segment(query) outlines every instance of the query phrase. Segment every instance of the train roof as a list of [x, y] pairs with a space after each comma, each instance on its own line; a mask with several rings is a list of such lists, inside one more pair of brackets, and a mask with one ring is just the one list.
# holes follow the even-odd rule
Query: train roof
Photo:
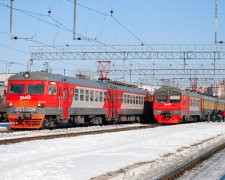
[[[84, 86], [89, 86], [99, 88], [108, 89], [113, 87], [115, 89], [130, 92], [136, 93], [147, 94], [148, 92], [149, 91], [145, 90], [129, 85], [127, 85], [123, 83], [112, 81], [102, 81], [90, 80], [73, 77], [64, 76], [59, 74], [53, 74], [46, 72], [24, 72], [26, 73], [21, 73], [14, 75], [9, 78], [9, 80], [44, 80], [60, 82], [74, 84]], [[28, 74], [29, 77], [28, 78], [24, 75]]]
[[164, 86], [160, 88], [155, 91], [156, 92], [166, 91], [171, 90], [179, 92], [183, 94], [184, 94], [195, 97], [203, 98], [204, 100], [208, 100], [212, 101], [221, 102], [225, 103], [225, 99], [219, 99], [219, 98], [207, 95], [201, 94], [194, 92], [190, 91], [182, 90], [176, 87], [175, 87]]

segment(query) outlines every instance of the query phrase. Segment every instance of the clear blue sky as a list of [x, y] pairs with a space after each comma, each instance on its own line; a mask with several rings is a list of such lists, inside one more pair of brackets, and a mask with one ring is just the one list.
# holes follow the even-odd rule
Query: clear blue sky
[[[113, 10], [113, 16], [123, 25], [142, 41], [147, 44], [210, 44], [214, 43], [214, 26], [215, 0], [81, 0], [77, 0], [77, 33], [107, 44], [127, 45], [132, 44], [140, 44], [140, 41], [129, 33], [111, 18], [87, 9], [81, 6], [82, 5], [101, 12], [108, 14]], [[13, 10], [13, 35], [25, 38], [31, 38], [35, 41], [50, 45], [63, 45], [67, 44], [75, 45], [79, 44], [86, 45], [91, 44], [87, 41], [72, 41], [72, 33], [61, 29], [44, 22], [44, 20], [53, 24], [57, 21], [72, 30], [73, 28], [73, 0], [14, 0], [14, 8], [32, 12], [31, 14], [34, 18], [23, 13], [21, 11]], [[10, 0], [0, 0], [0, 67], [0, 73], [5, 73], [5, 62], [17, 62], [9, 67], [10, 72], [18, 72], [26, 70], [26, 65], [30, 58], [30, 50], [29, 46], [38, 46], [40, 44], [22, 39], [18, 40], [10, 40], [9, 36], [10, 28], [10, 9], [4, 5], [10, 5]], [[91, 70], [97, 69], [97, 64], [93, 61], [88, 63], [83, 61], [55, 62], [50, 61], [50, 66], [55, 73], [63, 73], [63, 68], [67, 69], [67, 75], [71, 75], [79, 69], [88, 69], [86, 65], [91, 65]], [[218, 40], [225, 41], [225, 1], [218, 0]], [[40, 70], [44, 68], [43, 61], [40, 62], [34, 61], [34, 70]], [[51, 9], [51, 17], [48, 17], [48, 10]]]

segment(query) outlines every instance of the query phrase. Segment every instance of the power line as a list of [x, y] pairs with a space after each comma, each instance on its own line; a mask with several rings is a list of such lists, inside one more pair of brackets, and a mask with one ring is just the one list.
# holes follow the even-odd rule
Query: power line
[[[59, 25], [51, 23], [51, 22], [44, 20], [33, 15], [31, 14], [36, 14], [36, 15], [38, 14], [43, 16], [42, 14], [30, 12], [31, 11], [25, 11], [20, 9], [14, 8], [13, 9], [15, 10], [31, 17], [38, 20], [53, 26], [66, 31], [72, 33], [74, 32], [69, 28], [64, 25], [58, 21], [53, 18], [51, 18], [55, 20], [54, 21], [58, 23]], [[76, 33], [78, 36], [87, 41], [91, 43], [94, 42], [105, 46], [109, 46], [110, 48], [110, 46], [104, 43], [88, 37], [87, 36]], [[8, 8], [10, 8], [10, 6], [6, 4], [0, 3], [0, 6]], [[48, 15], [43, 15], [46, 16]], [[64, 27], [61, 27], [62, 26]]]
[[[96, 10], [86, 6], [79, 3], [76, 4], [83, 8], [87, 9], [91, 11], [105, 16], [111, 18], [117, 23], [124, 29], [129, 33], [135, 38], [142, 44], [144, 43], [141, 39], [130, 30], [125, 26], [121, 23], [120, 23], [118, 19], [113, 16], [112, 14], [108, 14], [100, 11], [98, 10]], [[70, 0], [67, 0], [68, 2], [73, 3], [75, 3]]]
[[11, 50], [19, 52], [24, 54], [28, 54], [29, 53], [15, 48], [13, 48], [11, 47], [0, 43], [0, 46], [7, 48]]

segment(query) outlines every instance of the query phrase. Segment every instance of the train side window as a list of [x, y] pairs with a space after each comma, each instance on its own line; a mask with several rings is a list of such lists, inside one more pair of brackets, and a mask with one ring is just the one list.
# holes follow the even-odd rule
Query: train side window
[[107, 100], [107, 92], [104, 92], [104, 102], [108, 101]]
[[79, 89], [75, 89], [75, 99], [74, 97], [75, 101], [77, 101], [79, 100]]
[[124, 95], [122, 93], [121, 96], [121, 104], [124, 103], [124, 97], [123, 99]]
[[89, 90], [85, 90], [85, 101], [89, 102]]
[[84, 89], [80, 89], [80, 101], [84, 101]]
[[90, 101], [93, 102], [94, 100], [94, 90], [90, 90]]
[[99, 92], [97, 91], [95, 91], [95, 102], [98, 102], [99, 100]]
[[143, 104], [143, 97], [140, 97], [140, 104]]
[[136, 96], [132, 95], [132, 104], [135, 104], [135, 97]]
[[127, 102], [129, 105], [130, 102], [130, 98], [129, 100], [130, 96], [128, 94], [127, 96]]
[[141, 96], [139, 96], [139, 104], [141, 104]]
[[138, 104], [138, 96], [136, 96], [136, 104]]
[[130, 104], [133, 104], [133, 97], [134, 96], [130, 95]]
[[73, 100], [73, 88], [71, 88], [71, 100]]
[[124, 94], [124, 103], [127, 103], [127, 96], [128, 95]]
[[102, 102], [103, 102], [103, 92], [101, 90], [99, 93], [99, 101]]
[[57, 93], [57, 87], [54, 85], [49, 85], [48, 88], [48, 94], [51, 95], [56, 95]]

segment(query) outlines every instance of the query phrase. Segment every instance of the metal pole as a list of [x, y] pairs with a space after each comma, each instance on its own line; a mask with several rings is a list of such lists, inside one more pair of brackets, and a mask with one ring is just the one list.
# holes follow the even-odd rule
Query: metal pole
[[30, 59], [30, 72], [32, 72], [33, 63], [33, 59]]
[[216, 0], [215, 3], [215, 45], [217, 42], [217, 3], [218, 5], [217, 1], [219, 0]]
[[7, 82], [8, 78], [8, 63], [6, 63], [6, 82], [5, 83], [7, 87], [8, 84]]
[[75, 40], [75, 31], [76, 17], [76, 0], [74, 0], [74, 21], [73, 34], [73, 40]]
[[12, 39], [12, 10], [13, 0], [11, 0], [10, 11], [10, 39]]

